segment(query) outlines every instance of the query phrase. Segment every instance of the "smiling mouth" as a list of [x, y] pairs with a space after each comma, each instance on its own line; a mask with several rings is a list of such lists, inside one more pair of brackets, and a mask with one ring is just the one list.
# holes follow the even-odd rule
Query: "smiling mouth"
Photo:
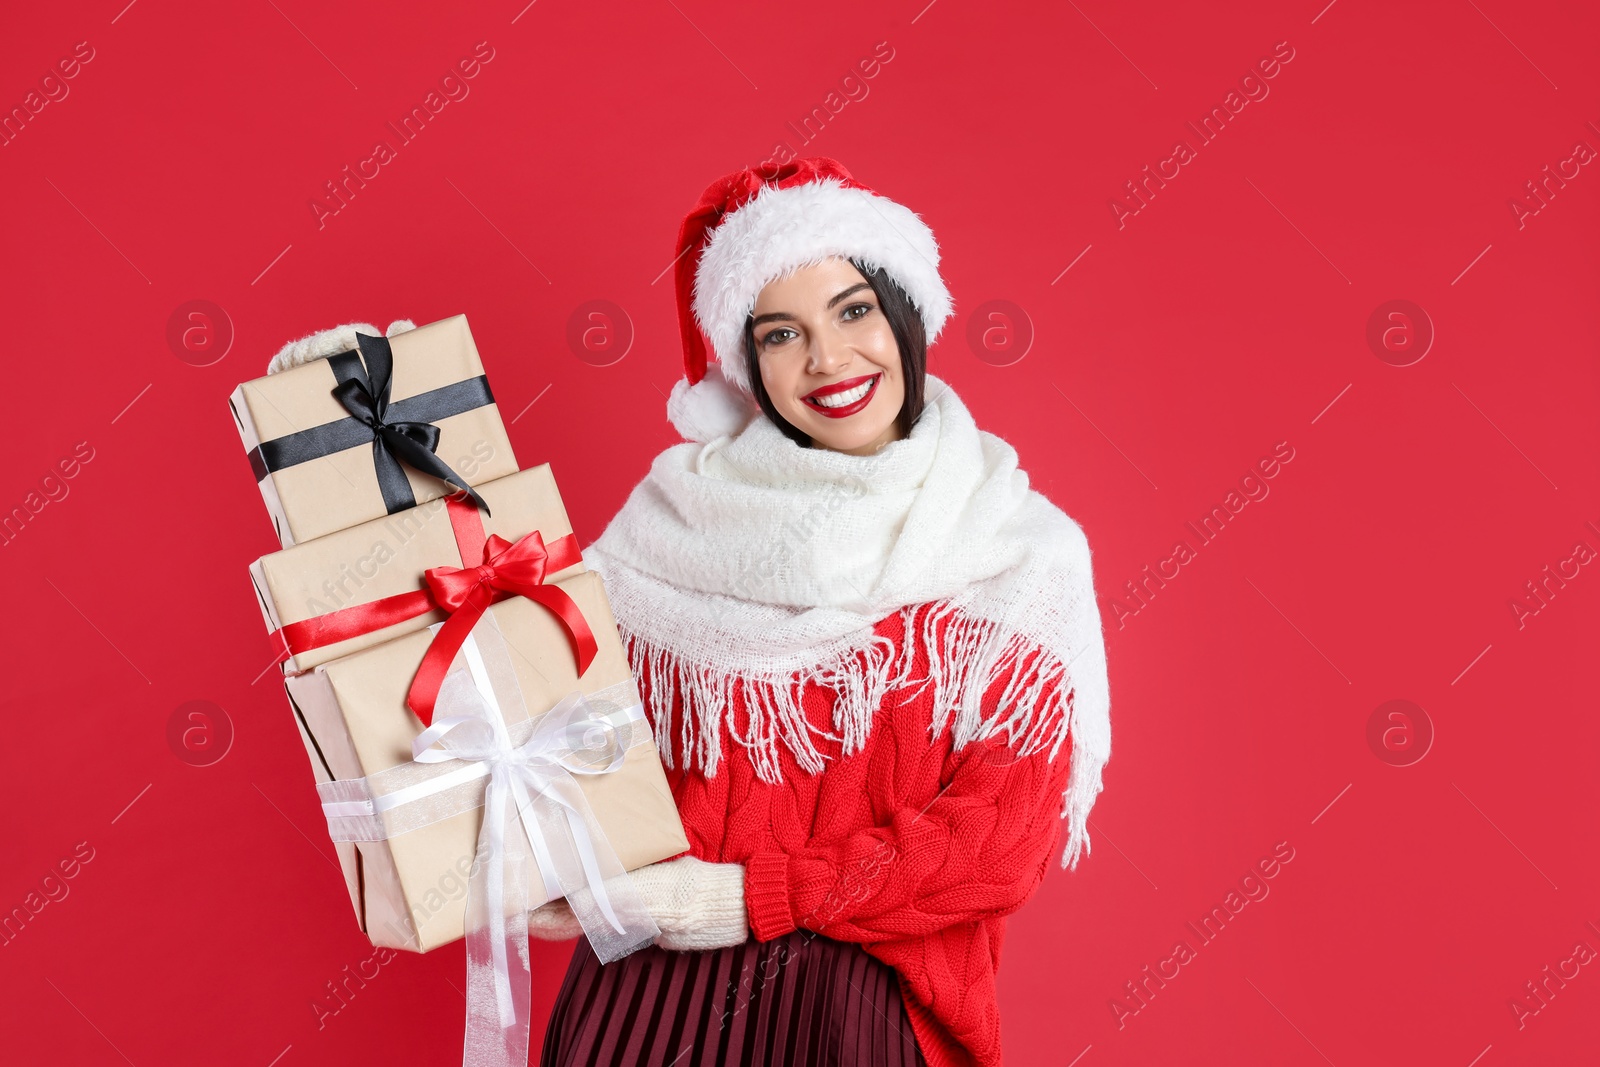
[[850, 379], [817, 389], [802, 398], [805, 403], [816, 411], [830, 418], [841, 418], [861, 411], [869, 404], [882, 377], [882, 372]]

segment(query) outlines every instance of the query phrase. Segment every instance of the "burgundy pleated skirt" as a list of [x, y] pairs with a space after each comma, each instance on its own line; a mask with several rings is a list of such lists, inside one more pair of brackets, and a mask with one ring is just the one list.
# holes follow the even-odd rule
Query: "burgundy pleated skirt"
[[580, 937], [552, 1012], [540, 1060], [541, 1067], [849, 1067], [926, 1067], [904, 1007], [896, 971], [855, 944], [836, 941], [799, 929], [784, 937], [710, 951], [680, 952], [649, 946], [609, 965], [600, 964], [586, 939]]

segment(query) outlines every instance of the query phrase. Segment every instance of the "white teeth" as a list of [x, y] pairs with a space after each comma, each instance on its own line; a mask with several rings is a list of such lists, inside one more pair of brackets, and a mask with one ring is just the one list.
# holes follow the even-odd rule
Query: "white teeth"
[[815, 397], [812, 402], [822, 407], [833, 408], [845, 406], [859, 400], [866, 395], [873, 385], [877, 378], [873, 378], [847, 391]]

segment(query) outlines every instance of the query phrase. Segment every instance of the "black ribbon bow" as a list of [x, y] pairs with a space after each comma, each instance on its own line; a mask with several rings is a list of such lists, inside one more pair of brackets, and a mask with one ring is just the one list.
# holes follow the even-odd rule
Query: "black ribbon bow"
[[266, 442], [252, 456], [258, 479], [274, 471], [371, 442], [375, 473], [388, 514], [416, 506], [416, 500], [401, 462], [464, 491], [486, 514], [491, 509], [470, 484], [435, 454], [442, 434], [434, 422], [494, 402], [483, 375], [398, 401], [390, 401], [394, 357], [387, 338], [357, 334], [358, 350], [335, 354], [326, 361], [336, 380], [332, 393], [351, 417]]
[[355, 373], [337, 383], [332, 394], [351, 415], [372, 430], [374, 466], [387, 509], [393, 514], [397, 500], [402, 508], [414, 506], [416, 501], [399, 460], [464, 491], [487, 514], [490, 508], [468, 483], [436, 455], [441, 432], [436, 425], [423, 421], [409, 421], [390, 412], [393, 359], [389, 339], [356, 334], [364, 369], [355, 360]]

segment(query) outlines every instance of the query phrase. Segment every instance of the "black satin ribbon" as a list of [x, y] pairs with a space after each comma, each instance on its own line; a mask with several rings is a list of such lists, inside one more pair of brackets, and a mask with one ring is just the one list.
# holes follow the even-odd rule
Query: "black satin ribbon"
[[435, 422], [494, 402], [485, 376], [479, 376], [397, 401], [390, 401], [393, 364], [392, 351], [388, 339], [357, 334], [360, 355], [353, 351], [336, 354], [326, 360], [337, 382], [332, 392], [351, 417], [262, 443], [250, 456], [258, 481], [275, 471], [371, 442], [375, 472], [388, 514], [416, 506], [416, 501], [401, 462], [463, 490], [487, 514], [491, 509], [468, 483], [435, 454], [441, 433]]

